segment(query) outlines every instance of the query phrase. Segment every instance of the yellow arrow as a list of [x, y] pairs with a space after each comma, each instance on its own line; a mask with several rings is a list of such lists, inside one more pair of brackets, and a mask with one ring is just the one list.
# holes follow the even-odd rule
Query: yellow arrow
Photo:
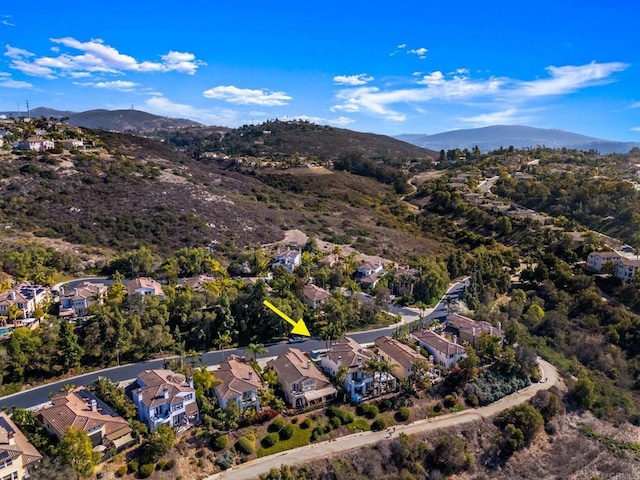
[[271, 303], [266, 300], [262, 303], [277, 314], [285, 320], [294, 327], [291, 332], [293, 334], [305, 336], [311, 336], [303, 320], [301, 318], [297, 323]]

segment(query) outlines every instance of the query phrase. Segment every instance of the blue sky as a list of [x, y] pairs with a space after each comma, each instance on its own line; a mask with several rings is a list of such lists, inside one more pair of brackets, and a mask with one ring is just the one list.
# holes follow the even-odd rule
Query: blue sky
[[163, 1], [51, 2], [26, 0], [0, 5], [0, 111], [17, 110], [17, 103], [68, 110], [134, 108], [161, 115], [185, 117], [207, 124], [234, 126], [270, 119], [304, 118], [318, 123], [382, 134], [428, 133], [498, 124], [518, 124], [560, 129], [616, 140], [640, 141], [640, 40], [634, 26], [640, 13], [640, 3], [629, 0], [541, 0], [537, 2], [491, 1], [437, 1], [375, 2], [326, 0], [322, 2], [200, 0], [180, 3]]

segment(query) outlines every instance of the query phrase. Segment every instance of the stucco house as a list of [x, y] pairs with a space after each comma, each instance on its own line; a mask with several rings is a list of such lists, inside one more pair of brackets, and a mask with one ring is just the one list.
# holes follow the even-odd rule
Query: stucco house
[[451, 313], [447, 315], [445, 326], [445, 330], [453, 335], [458, 339], [460, 343], [467, 342], [475, 348], [478, 348], [480, 336], [484, 333], [499, 337], [500, 339], [504, 338], [505, 333], [502, 329], [499, 321], [496, 327], [484, 321], [476, 321], [463, 315], [456, 313]]
[[308, 305], [313, 309], [315, 309], [328, 299], [331, 295], [328, 291], [313, 284], [306, 284], [303, 289], [303, 302]]
[[72, 310], [75, 317], [84, 317], [88, 312], [89, 307], [103, 303], [103, 296], [107, 291], [107, 286], [101, 283], [83, 282], [76, 287], [72, 289], [65, 290], [63, 295], [60, 300], [61, 306], [61, 310]]
[[273, 369], [282, 388], [287, 404], [295, 409], [305, 408], [315, 404], [324, 403], [337, 395], [337, 391], [328, 379], [303, 352], [294, 348], [288, 348], [275, 359], [270, 360], [266, 365]]
[[164, 298], [165, 295], [161, 284], [157, 280], [146, 277], [139, 277], [127, 281], [125, 285], [129, 295], [148, 295], [157, 296]]
[[366, 289], [374, 289], [380, 279], [386, 272], [382, 264], [378, 263], [365, 262], [358, 267], [356, 273], [355, 280], [359, 283]]
[[152, 430], [163, 424], [172, 428], [189, 427], [198, 424], [200, 420], [199, 411], [196, 401], [195, 391], [192, 380], [187, 381], [185, 376], [165, 369], [147, 370], [138, 375], [133, 389], [131, 392], [133, 401], [138, 408], [138, 418]]
[[411, 375], [413, 371], [413, 364], [418, 360], [426, 361], [425, 357], [423, 356], [413, 348], [399, 341], [388, 336], [384, 336], [376, 339], [374, 344], [376, 349], [376, 353], [382, 358], [390, 362], [393, 367], [393, 375], [398, 379], [404, 380]]
[[466, 353], [465, 348], [458, 344], [450, 341], [444, 337], [430, 331], [416, 331], [411, 334], [411, 339], [426, 349], [433, 358], [434, 363], [450, 370], [462, 358], [466, 357]]
[[4, 411], [0, 411], [0, 480], [21, 480], [30, 478], [29, 471], [29, 466], [41, 460], [42, 456], [34, 446], [30, 444], [25, 435], [21, 432]]
[[220, 363], [218, 370], [215, 371], [215, 377], [223, 383], [213, 388], [220, 407], [226, 409], [229, 402], [234, 402], [242, 409], [253, 405], [258, 412], [260, 409], [260, 405], [259, 392], [264, 389], [262, 382], [258, 373], [242, 358], [232, 355], [227, 360]]
[[17, 148], [20, 150], [42, 151], [49, 150], [55, 148], [54, 141], [38, 137], [30, 137], [25, 140], [18, 142]]
[[279, 266], [285, 268], [288, 272], [293, 272], [297, 266], [301, 265], [301, 250], [289, 249], [285, 251], [277, 254], [275, 262], [273, 266]]

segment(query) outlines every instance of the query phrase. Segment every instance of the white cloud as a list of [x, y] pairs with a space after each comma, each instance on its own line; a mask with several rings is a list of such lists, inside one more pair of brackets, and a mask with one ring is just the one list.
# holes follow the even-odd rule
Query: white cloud
[[24, 89], [28, 89], [33, 88], [33, 84], [23, 81], [18, 81], [12, 79], [10, 74], [4, 72], [0, 72], [0, 88]]
[[135, 87], [139, 86], [141, 84], [135, 82], [118, 80], [116, 81], [87, 82], [82, 83], [76, 82], [73, 84], [84, 86], [91, 86], [95, 88], [111, 90], [115, 90], [123, 92], [131, 92], [135, 91]]
[[439, 85], [445, 83], [445, 77], [441, 71], [435, 71], [427, 75], [423, 76], [423, 78], [416, 83], [426, 85]]
[[77, 79], [78, 73], [93, 73], [97, 72], [115, 74], [119, 74], [130, 71], [137, 72], [168, 72], [173, 71], [192, 75], [205, 63], [197, 59], [193, 53], [171, 51], [164, 55], [160, 56], [162, 62], [146, 61], [138, 61], [134, 57], [122, 53], [113, 47], [107, 45], [100, 39], [93, 39], [83, 43], [71, 37], [49, 39], [55, 44], [51, 49], [55, 54], [61, 50], [58, 45], [83, 52], [79, 55], [64, 53], [54, 57], [44, 56], [27, 60], [27, 58], [35, 56], [31, 52], [7, 45], [5, 55], [13, 59], [11, 67], [29, 75], [50, 78], [57, 76], [71, 76]]
[[461, 75], [468, 75], [470, 72], [471, 71], [467, 68], [460, 68], [456, 69], [455, 73]]
[[627, 69], [629, 64], [619, 62], [601, 63], [592, 62], [585, 65], [575, 66], [571, 65], [559, 67], [551, 66], [547, 67], [546, 71], [550, 74], [550, 78], [519, 82], [513, 91], [513, 95], [525, 97], [534, 97], [560, 95], [574, 92], [582, 88], [610, 83], [614, 81], [611, 77], [612, 74]]
[[236, 126], [243, 123], [240, 113], [229, 109], [200, 109], [187, 104], [175, 103], [160, 94], [148, 98], [145, 102], [146, 109], [150, 112], [155, 114], [175, 117], [188, 118], [206, 124], [213, 124], [221, 126]]
[[417, 55], [420, 59], [426, 59], [426, 55], [428, 51], [429, 50], [423, 47], [421, 47], [417, 49], [412, 49], [407, 51], [407, 54], [413, 54]]
[[640, 127], [634, 127], [630, 129], [633, 131], [640, 132]]
[[15, 27], [15, 24], [11, 23], [8, 19], [8, 18], [12, 18], [8, 15], [5, 15], [3, 19], [1, 21], [0, 19], [0, 24], [11, 27]]
[[530, 116], [524, 115], [515, 108], [509, 108], [505, 110], [465, 117], [460, 118], [461, 121], [471, 124], [477, 127], [495, 125], [499, 125], [520, 124], [529, 122], [531, 118]]
[[244, 89], [229, 85], [231, 86], [218, 86], [204, 91], [203, 95], [207, 98], [222, 100], [235, 104], [246, 105], [277, 106], [287, 105], [289, 100], [293, 98], [286, 93], [280, 91], [272, 92], [267, 90]]
[[631, 104], [631, 108], [635, 109], [636, 108], [640, 108], [640, 102], [634, 102]]
[[407, 44], [405, 43], [397, 45], [397, 47], [395, 48], [402, 49], [406, 48]]
[[374, 77], [368, 75], [364, 73], [360, 74], [347, 76], [343, 75], [335, 76], [333, 79], [334, 83], [338, 85], [342, 85], [355, 86], [364, 85], [374, 80]]

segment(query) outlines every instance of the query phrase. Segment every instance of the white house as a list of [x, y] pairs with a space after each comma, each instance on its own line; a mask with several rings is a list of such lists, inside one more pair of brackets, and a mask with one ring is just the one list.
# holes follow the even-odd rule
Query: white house
[[126, 287], [129, 295], [148, 295], [157, 296], [164, 298], [165, 295], [161, 284], [156, 280], [146, 277], [138, 277], [140, 278], [135, 278], [126, 282]]
[[40, 285], [34, 285], [27, 282], [21, 282], [11, 290], [0, 293], [0, 315], [4, 316], [8, 316], [9, 310], [11, 305], [16, 305], [23, 318], [29, 317], [40, 304], [46, 300], [50, 290]]
[[434, 358], [434, 364], [440, 365], [450, 370], [461, 358], [466, 357], [465, 348], [458, 344], [450, 341], [442, 336], [430, 331], [418, 331], [412, 333], [411, 338], [421, 346], [425, 348]]
[[609, 252], [593, 252], [588, 255], [586, 263], [587, 267], [598, 272], [600, 272], [602, 268], [606, 263], [610, 262], [616, 265], [621, 261], [622, 257], [618, 252], [613, 251]]
[[366, 262], [357, 268], [356, 277], [356, 281], [360, 283], [364, 287], [374, 289], [380, 279], [386, 272], [382, 264], [379, 263], [375, 264], [368, 262]]
[[265, 389], [258, 374], [245, 360], [233, 355], [226, 360], [220, 363], [218, 370], [215, 371], [215, 377], [222, 383], [214, 388], [214, 392], [221, 408], [226, 409], [229, 402], [235, 402], [242, 409], [253, 405], [258, 412], [260, 408], [259, 391]]
[[313, 284], [306, 284], [303, 289], [303, 302], [308, 305], [313, 309], [315, 309], [321, 304], [328, 299], [331, 295], [329, 292]]
[[280, 266], [284, 268], [290, 272], [293, 272], [297, 266], [301, 265], [301, 251], [297, 250], [289, 249], [282, 253], [280, 253], [276, 256], [276, 260], [273, 266]]
[[102, 304], [102, 296], [107, 292], [107, 286], [101, 283], [81, 282], [76, 288], [65, 290], [61, 300], [61, 310], [72, 310], [75, 317], [82, 317], [86, 315], [89, 307], [98, 304]]
[[54, 141], [38, 137], [30, 137], [25, 140], [18, 142], [18, 149], [22, 150], [43, 151], [55, 148]]
[[185, 426], [190, 427], [200, 422], [199, 410], [196, 401], [195, 391], [192, 380], [187, 381], [184, 375], [174, 373], [170, 370], [163, 369], [161, 370], [147, 370], [137, 376], [136, 387], [132, 392], [132, 399], [138, 408], [138, 418], [152, 430], [163, 424], [173, 428]]
[[75, 149], [80, 149], [84, 147], [84, 143], [83, 140], [73, 139], [66, 139], [61, 141], [62, 146], [66, 149], [70, 150]]
[[634, 259], [622, 258], [618, 264], [617, 264], [615, 273], [616, 277], [626, 282], [632, 282], [635, 278], [637, 272], [640, 267], [640, 259]]

